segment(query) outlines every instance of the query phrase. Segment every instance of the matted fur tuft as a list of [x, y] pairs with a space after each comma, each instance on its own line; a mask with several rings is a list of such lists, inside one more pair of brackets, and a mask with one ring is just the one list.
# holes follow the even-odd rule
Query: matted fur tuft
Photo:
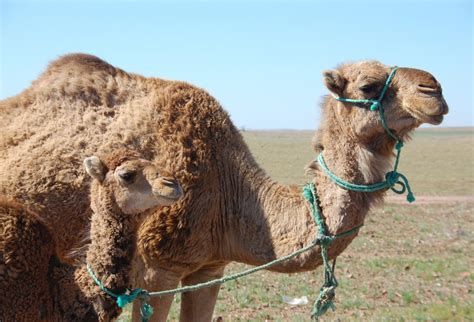
[[140, 159], [142, 155], [138, 152], [125, 148], [120, 148], [100, 158], [106, 168], [105, 171], [113, 171], [124, 162], [136, 159]]

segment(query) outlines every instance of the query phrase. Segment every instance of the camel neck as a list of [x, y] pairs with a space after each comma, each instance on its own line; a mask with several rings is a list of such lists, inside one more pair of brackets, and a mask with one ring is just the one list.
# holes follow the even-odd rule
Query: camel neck
[[[91, 219], [90, 236], [91, 242], [87, 251], [86, 258], [87, 263], [92, 270], [105, 287], [116, 294], [123, 294], [130, 285], [131, 262], [132, 262], [135, 249], [135, 240], [139, 222], [133, 215], [124, 215], [113, 202], [112, 204], [93, 206], [93, 213]], [[116, 304], [116, 299], [106, 294], [98, 287], [89, 274], [85, 265], [76, 274], [79, 286], [84, 291], [94, 304], [95, 309], [99, 316], [104, 317], [106, 320], [118, 315], [120, 311]]]
[[[228, 178], [222, 188], [225, 198], [222, 204], [226, 212], [224, 216], [223, 250], [220, 256], [229, 260], [242, 262], [253, 265], [260, 265], [290, 253], [310, 243], [316, 237], [316, 228], [310, 213], [309, 206], [302, 196], [301, 187], [284, 185], [274, 181], [260, 168], [250, 154], [240, 152], [232, 157], [233, 164], [230, 169], [225, 168], [226, 162], [222, 163], [221, 176]], [[275, 271], [301, 270], [300, 264], [295, 259], [274, 267]]]
[[[394, 141], [383, 132], [375, 134], [364, 142], [359, 141], [352, 131], [345, 130], [340, 118], [336, 113], [336, 106], [328, 106], [323, 124], [318, 136], [319, 147], [327, 166], [334, 175], [347, 182], [364, 185], [377, 183], [383, 181], [387, 172], [391, 169]], [[315, 159], [309, 167], [313, 169], [314, 180], [319, 196], [320, 204], [330, 233], [335, 234], [350, 229], [363, 223], [365, 216], [371, 208], [382, 203], [385, 191], [369, 192], [362, 192], [350, 191], [335, 184], [324, 172]]]
[[130, 216], [122, 216], [110, 211], [103, 210], [99, 213], [94, 212], [91, 219], [91, 243], [87, 252], [87, 262], [98, 277], [108, 289], [119, 294], [124, 292], [129, 285], [129, 275], [131, 262], [135, 251], [135, 242], [137, 226], [136, 220], [130, 218]]
[[[232, 181], [234, 194], [227, 197], [234, 208], [233, 214], [228, 214], [229, 238], [235, 239], [229, 242], [235, 248], [228, 251], [233, 255], [228, 259], [258, 265], [290, 253], [312, 242], [316, 235], [316, 229], [307, 202], [302, 198], [302, 186], [287, 186], [271, 180], [258, 166], [251, 157], [235, 157], [234, 161], [238, 170]], [[324, 156], [328, 167], [342, 179], [356, 183], [374, 183], [383, 179], [385, 172], [389, 169], [391, 157], [380, 153], [373, 147], [364, 145], [354, 140], [350, 133], [327, 133], [324, 129], [320, 132]], [[364, 193], [345, 190], [332, 182], [314, 162], [313, 165], [313, 181], [316, 185], [323, 216], [330, 235], [347, 231], [363, 223], [365, 216], [370, 208], [382, 200], [383, 192]], [[307, 253], [273, 269], [284, 272], [295, 272], [314, 268], [321, 263], [317, 247]], [[341, 253], [357, 234], [337, 240], [331, 247], [329, 254], [332, 257]]]

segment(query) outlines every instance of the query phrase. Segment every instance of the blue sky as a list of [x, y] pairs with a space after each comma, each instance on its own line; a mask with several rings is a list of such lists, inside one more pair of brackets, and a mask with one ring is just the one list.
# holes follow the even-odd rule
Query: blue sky
[[43, 71], [48, 62], [65, 53], [84, 52], [96, 55], [125, 70], [149, 76], [186, 81], [206, 89], [221, 102], [237, 126], [252, 129], [315, 129], [319, 120], [319, 105], [322, 96], [327, 93], [321, 82], [321, 71], [337, 66], [341, 62], [375, 58], [386, 64], [420, 68], [431, 72], [441, 83], [451, 111], [445, 120], [444, 126], [474, 126], [473, 105], [473, 1], [448, 0], [444, 1], [249, 1], [20, 1], [1, 0], [0, 82], [0, 99], [20, 92]]

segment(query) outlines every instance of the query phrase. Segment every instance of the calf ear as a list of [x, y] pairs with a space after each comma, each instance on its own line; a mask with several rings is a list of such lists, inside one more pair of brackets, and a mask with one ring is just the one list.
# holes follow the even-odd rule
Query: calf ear
[[344, 78], [338, 70], [327, 70], [323, 72], [323, 81], [328, 90], [338, 97], [341, 97], [344, 89], [345, 87], [346, 81]]
[[105, 176], [107, 169], [100, 159], [96, 156], [92, 156], [85, 159], [84, 159], [83, 163], [86, 171], [92, 178], [97, 180], [101, 183], [105, 178]]

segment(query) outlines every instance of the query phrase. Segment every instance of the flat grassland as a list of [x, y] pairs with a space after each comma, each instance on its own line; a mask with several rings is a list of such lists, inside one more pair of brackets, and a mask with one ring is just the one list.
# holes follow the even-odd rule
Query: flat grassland
[[[400, 201], [405, 200], [389, 192], [386, 205], [370, 213], [357, 238], [338, 259], [336, 274], [339, 282], [335, 302], [337, 308], [335, 312], [329, 311], [321, 320], [358, 320], [383, 321], [402, 320], [437, 321], [444, 320], [457, 321], [474, 320], [474, 129], [470, 128], [442, 129], [419, 129], [402, 152], [400, 171], [408, 177], [418, 202], [410, 205]], [[316, 271], [291, 275], [262, 272], [222, 285], [215, 311], [215, 319], [221, 321], [309, 321], [313, 302], [324, 279], [322, 269]], [[285, 183], [303, 185], [309, 178], [304, 175], [304, 166], [316, 156], [311, 147], [312, 131], [251, 131], [243, 134], [258, 162], [274, 179]], [[309, 304], [294, 306], [282, 302], [282, 295], [293, 297], [308, 296]], [[180, 296], [176, 296], [169, 319], [178, 321]], [[228, 265], [227, 274], [238, 272], [249, 267], [238, 263]], [[123, 317], [126, 321], [130, 312], [125, 312]]]

